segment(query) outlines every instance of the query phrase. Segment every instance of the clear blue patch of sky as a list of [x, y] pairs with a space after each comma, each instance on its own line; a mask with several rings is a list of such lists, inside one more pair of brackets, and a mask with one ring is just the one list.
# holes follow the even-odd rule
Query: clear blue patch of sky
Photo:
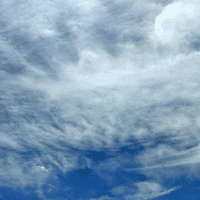
[[[78, 198], [86, 199], [99, 196], [106, 195], [108, 190], [111, 189], [111, 186], [106, 185], [105, 181], [104, 181], [99, 177], [95, 174], [94, 174], [92, 169], [86, 168], [82, 169], [80, 169], [69, 173], [64, 176], [61, 174], [58, 175], [60, 184], [63, 185], [68, 186], [66, 187], [72, 188], [72, 192], [68, 192], [68, 196], [72, 199], [80, 199]], [[63, 197], [66, 195], [64, 192]]]
[[0, 187], [0, 200], [39, 200], [42, 198], [39, 198], [37, 194], [36, 194], [34, 190], [26, 188], [24, 189], [18, 189], [20, 188], [15, 189], [8, 187]]

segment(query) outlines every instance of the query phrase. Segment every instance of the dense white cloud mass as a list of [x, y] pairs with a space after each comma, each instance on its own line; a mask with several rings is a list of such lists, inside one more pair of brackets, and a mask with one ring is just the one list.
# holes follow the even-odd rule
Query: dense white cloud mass
[[189, 42], [190, 42], [191, 38], [194, 38], [196, 34], [199, 35], [199, 21], [200, 17], [199, 13], [200, 9], [200, 5], [198, 0], [193, 0], [189, 1], [185, 0], [180, 0], [182, 1], [175, 1], [174, 3], [170, 4], [164, 8], [160, 15], [157, 16], [155, 20], [154, 31], [153, 35], [151, 36], [156, 40], [157, 40], [163, 44], [167, 44], [172, 45], [177, 48], [178, 48], [180, 44], [181, 46], [185, 51], [186, 50], [184, 46], [185, 45]]
[[[105, 196], [90, 199], [106, 200], [117, 199], [150, 199], [170, 193], [177, 187], [172, 184], [167, 185], [162, 177], [171, 175], [176, 177], [180, 168], [182, 174], [187, 175], [200, 176], [198, 171], [200, 150], [200, 132], [199, 98], [200, 72], [199, 68], [200, 58], [199, 54], [200, 42], [200, 5], [198, 0], [185, 1], [129, 0], [106, 1], [96, 0], [84, 1], [65, 0], [53, 1], [30, 0], [24, 1], [2, 0], [0, 10], [0, 151], [0, 185], [16, 188], [35, 187], [42, 198], [46, 197], [42, 186], [52, 182], [48, 187], [59, 187], [55, 184], [59, 173], [66, 174], [78, 169], [89, 168], [102, 179], [110, 184], [114, 182], [114, 174], [119, 170], [132, 172], [139, 171], [153, 180], [133, 183], [131, 180], [129, 185], [113, 186], [111, 192], [112, 196]], [[99, 151], [106, 148], [111, 157], [97, 164], [81, 152], [90, 150]], [[116, 149], [128, 145], [133, 147], [138, 142], [143, 148], [136, 151], [137, 155], [126, 154], [122, 156], [115, 153]]]

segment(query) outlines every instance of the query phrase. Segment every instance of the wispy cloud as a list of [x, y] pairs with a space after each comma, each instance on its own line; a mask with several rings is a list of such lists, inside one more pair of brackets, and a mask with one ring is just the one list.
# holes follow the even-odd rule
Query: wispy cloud
[[[148, 200], [163, 196], [168, 194], [176, 190], [177, 188], [166, 189], [158, 183], [151, 181], [145, 181], [143, 182], [139, 182], [135, 183], [132, 187], [130, 186], [119, 186], [112, 189], [112, 193], [115, 197], [113, 198], [108, 196], [104, 196], [93, 200], [107, 200], [117, 199], [132, 200], [130, 199], [139, 200]], [[90, 199], [92, 200], [94, 199]]]
[[165, 195], [166, 195], [170, 193], [176, 189], [177, 188], [168, 189], [168, 190], [164, 188], [159, 184], [155, 182], [150, 182], [151, 181], [147, 182], [140, 182], [135, 184], [136, 188], [136, 193], [133, 195], [126, 195], [125, 198], [127, 200], [131, 199], [142, 200], [146, 200], [151, 199]]

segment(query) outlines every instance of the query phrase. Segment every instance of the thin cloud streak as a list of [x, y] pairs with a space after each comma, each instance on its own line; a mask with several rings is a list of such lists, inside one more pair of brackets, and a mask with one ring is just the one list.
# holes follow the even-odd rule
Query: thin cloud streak
[[[155, 169], [168, 168], [172, 168], [184, 166], [189, 167], [200, 163], [199, 159], [200, 153], [200, 147], [198, 146], [196, 147], [190, 148], [190, 149], [174, 153], [171, 154], [173, 155], [164, 156], [164, 155], [159, 158], [153, 158], [153, 160], [150, 160], [153, 165], [151, 164], [146, 163], [143, 165], [147, 165], [147, 166], [136, 168], [126, 169], [126, 171], [143, 170]], [[147, 155], [143, 154], [139, 159], [142, 161]], [[157, 150], [159, 151], [158, 148]], [[153, 154], [153, 151], [152, 152]]]

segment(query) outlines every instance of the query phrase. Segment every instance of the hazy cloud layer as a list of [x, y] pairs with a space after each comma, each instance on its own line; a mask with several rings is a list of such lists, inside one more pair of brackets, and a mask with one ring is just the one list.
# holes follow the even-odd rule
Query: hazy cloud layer
[[[0, 179], [1, 185], [15, 188], [36, 187], [41, 198], [45, 197], [51, 189], [44, 189], [44, 185], [52, 181], [48, 188], [58, 187], [58, 173], [65, 175], [80, 169], [90, 169], [92, 173], [112, 186], [108, 195], [87, 198], [103, 200], [110, 199], [150, 199], [170, 193], [177, 187], [182, 185], [172, 183], [167, 185], [163, 178], [170, 174], [174, 177], [179, 176], [178, 170], [185, 175], [198, 176], [200, 131], [199, 98], [200, 73], [199, 66], [200, 59], [199, 47], [200, 43], [199, 22], [199, 0], [185, 1], [155, 1], [144, 0], [140, 1], [118, 0], [114, 2], [96, 0], [80, 1], [20, 1], [16, 2], [12, 1], [2, 1], [0, 11], [0, 128], [1, 132], [0, 137]], [[125, 178], [123, 186], [114, 185], [114, 181], [119, 169]], [[151, 181], [137, 179], [133, 180], [128, 176], [136, 171], [153, 180]], [[96, 161], [88, 155], [88, 151], [103, 152], [102, 161]], [[135, 149], [130, 153], [123, 153], [118, 150], [128, 145], [128, 150]], [[74, 189], [69, 187], [70, 192]]]

